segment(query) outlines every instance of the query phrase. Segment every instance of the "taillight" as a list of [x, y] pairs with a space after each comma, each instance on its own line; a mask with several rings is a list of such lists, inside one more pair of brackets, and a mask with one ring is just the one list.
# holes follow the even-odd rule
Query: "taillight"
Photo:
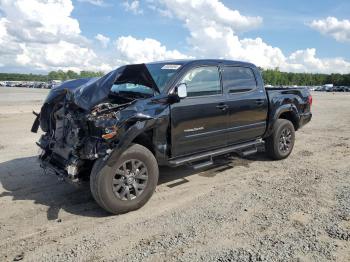
[[308, 102], [311, 108], [313, 100], [311, 95], [309, 95], [308, 98]]

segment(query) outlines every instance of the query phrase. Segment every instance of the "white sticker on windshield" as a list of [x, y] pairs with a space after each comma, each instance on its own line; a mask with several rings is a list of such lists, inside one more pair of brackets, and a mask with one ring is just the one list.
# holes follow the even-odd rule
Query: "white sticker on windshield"
[[181, 65], [171, 64], [167, 64], [169, 65], [165, 65], [160, 69], [167, 70], [176, 70], [181, 67]]

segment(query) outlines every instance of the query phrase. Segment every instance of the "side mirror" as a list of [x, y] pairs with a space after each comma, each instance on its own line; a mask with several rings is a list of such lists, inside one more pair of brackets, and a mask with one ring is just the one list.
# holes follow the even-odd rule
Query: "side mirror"
[[187, 87], [185, 83], [181, 83], [181, 84], [177, 86], [177, 94], [180, 99], [188, 97], [187, 96]]

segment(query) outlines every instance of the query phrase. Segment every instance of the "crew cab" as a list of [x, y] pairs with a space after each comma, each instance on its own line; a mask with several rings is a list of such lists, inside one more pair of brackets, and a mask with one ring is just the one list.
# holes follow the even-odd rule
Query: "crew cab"
[[51, 90], [33, 124], [32, 132], [37, 132], [40, 125], [43, 133], [37, 144], [42, 151], [39, 157], [42, 168], [51, 170], [59, 176], [74, 182], [89, 180], [93, 197], [100, 206], [111, 213], [119, 214], [140, 208], [150, 199], [157, 185], [160, 165], [177, 166], [187, 164], [197, 168], [203, 168], [211, 165], [216, 157], [233, 153], [245, 156], [257, 152], [258, 147], [265, 146], [266, 152], [272, 159], [279, 160], [288, 157], [294, 146], [295, 132], [311, 120], [312, 97], [306, 88], [265, 88], [260, 72], [254, 64], [242, 62], [223, 60], [176, 60], [123, 66], [100, 78], [79, 79], [65, 82]]

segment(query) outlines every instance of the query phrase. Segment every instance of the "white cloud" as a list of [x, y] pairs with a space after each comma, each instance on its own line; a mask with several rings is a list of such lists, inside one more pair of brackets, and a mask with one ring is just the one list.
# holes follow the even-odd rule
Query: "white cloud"
[[241, 15], [239, 11], [230, 9], [221, 2], [217, 0], [159, 0], [158, 2], [177, 17], [185, 22], [186, 27], [192, 32], [198, 29], [205, 28], [210, 26], [215, 27], [228, 27], [235, 33], [252, 29], [260, 26], [263, 20], [261, 17], [250, 17]]
[[173, 15], [169, 10], [162, 8], [159, 7], [154, 4], [153, 1], [151, 1], [149, 0], [148, 8], [154, 11], [158, 12], [158, 14], [164, 17], [173, 18]]
[[[82, 35], [78, 20], [72, 17], [73, 5], [71, 0], [0, 0], [0, 66], [7, 68], [20, 68], [32, 71], [38, 70], [45, 71], [61, 69], [86, 70], [97, 70], [108, 71], [121, 64], [146, 62], [159, 60], [180, 59], [192, 57], [203, 58], [222, 58], [249, 61], [265, 68], [273, 68], [277, 67], [285, 71], [308, 72], [321, 72], [328, 73], [335, 72], [350, 73], [350, 63], [342, 58], [318, 58], [316, 50], [312, 48], [296, 51], [291, 54], [284, 54], [280, 48], [269, 45], [260, 38], [241, 38], [239, 33], [259, 27], [262, 23], [262, 18], [243, 15], [236, 10], [230, 9], [218, 0], [147, 0], [147, 6], [162, 15], [179, 19], [188, 30], [187, 46], [188, 54], [184, 54], [177, 50], [170, 50], [157, 40], [149, 38], [139, 39], [132, 36], [122, 36], [117, 39], [109, 54], [106, 50], [92, 49], [93, 39], [89, 40]], [[340, 21], [328, 18], [325, 20], [313, 21], [314, 27], [325, 28], [324, 32], [331, 33], [341, 41], [347, 41], [349, 34], [340, 32], [347, 31], [349, 20]], [[136, 14], [143, 12], [140, 5], [140, 1], [130, 1], [123, 1], [125, 9]], [[110, 39], [102, 34], [97, 34], [94, 39], [99, 41], [102, 47], [110, 47]], [[79, 0], [97, 4], [104, 4], [103, 0]]]
[[106, 48], [108, 45], [110, 41], [110, 38], [105, 36], [101, 34], [97, 34], [95, 37], [95, 39], [99, 41], [104, 48]]
[[[71, 0], [0, 0], [0, 8], [4, 15], [0, 20], [0, 64], [7, 68], [21, 68], [27, 71], [33, 71], [37, 70], [44, 71], [56, 70], [60, 69], [67, 70], [89, 70], [108, 71], [120, 65], [128, 63], [147, 62], [156, 60], [175, 59], [179, 59], [188, 57], [175, 50], [169, 50], [159, 42], [153, 39], [137, 39], [130, 36], [120, 37], [116, 40], [114, 55], [112, 56], [108, 53], [100, 51], [98, 56], [90, 45], [90, 40], [81, 35], [81, 31], [77, 20], [71, 17], [73, 6]], [[101, 34], [96, 34], [95, 39], [100, 42], [102, 46], [107, 47], [110, 41], [109, 38]]]
[[329, 35], [335, 39], [340, 42], [350, 42], [350, 20], [345, 19], [343, 20], [338, 20], [337, 18], [333, 17], [327, 17], [326, 19], [316, 20], [313, 21], [308, 25], [312, 28], [316, 30], [325, 35]]
[[99, 6], [104, 6], [105, 4], [104, 0], [77, 0], [80, 2], [87, 2], [94, 5]]
[[181, 20], [189, 31], [190, 35], [187, 40], [193, 55], [200, 58], [220, 58], [241, 60], [252, 62], [264, 68], [279, 68], [285, 71], [308, 72], [322, 72], [326, 73], [335, 72], [350, 73], [350, 63], [341, 58], [320, 59], [316, 57], [316, 50], [312, 48], [304, 50], [297, 51], [288, 56], [284, 54], [280, 48], [272, 46], [266, 43], [259, 37], [254, 39], [248, 38], [240, 39], [239, 34], [240, 32], [253, 29], [261, 25], [263, 18], [245, 16], [241, 14], [236, 10], [230, 9], [218, 0], [149, 0], [153, 5], [157, 4], [170, 12], [174, 16]]
[[169, 50], [158, 41], [153, 39], [148, 38], [144, 39], [137, 39], [131, 36], [122, 36], [117, 39], [115, 43], [117, 51], [118, 57], [120, 63], [140, 63], [147, 62], [164, 60], [173, 59], [184, 59], [189, 57], [185, 55], [176, 50]]
[[288, 62], [286, 66], [286, 70], [291, 71], [298, 71], [303, 72], [307, 71], [316, 72], [328, 73], [332, 72], [343, 73], [350, 73], [350, 63], [341, 58], [321, 59], [316, 57], [316, 49], [310, 47], [310, 49], [296, 51], [288, 57]]
[[73, 6], [71, 0], [0, 0], [0, 8], [4, 17], [0, 19], [0, 63], [8, 68], [15, 67], [22, 67], [31, 70], [40, 70], [44, 71], [60, 69], [76, 69], [74, 70], [106, 68], [106, 64], [100, 62], [95, 53], [89, 46], [89, 40], [82, 36], [78, 21], [71, 17]]
[[41, 42], [45, 43], [56, 42], [62, 39], [80, 37], [80, 30], [78, 21], [70, 17], [70, 15], [73, 10], [73, 6], [70, 0], [43, 1], [39, 0], [0, 0], [0, 8], [5, 13], [7, 21], [6, 28], [8, 33], [13, 36], [19, 41], [26, 42]]
[[38, 46], [34, 44], [24, 45], [22, 46], [23, 50], [22, 54], [17, 56], [17, 62], [22, 65], [27, 66], [32, 66], [44, 69], [48, 67], [51, 68], [64, 68], [68, 69], [77, 68], [88, 68], [92, 60], [96, 58], [95, 54], [91, 49], [77, 46], [76, 44], [64, 41], [60, 41], [60, 42], [53, 44], [48, 45], [43, 49], [38, 48]]
[[126, 11], [129, 11], [135, 14], [142, 14], [143, 12], [143, 11], [140, 6], [140, 1], [136, 0], [132, 0], [132, 1], [127, 0], [123, 2], [123, 5]]

